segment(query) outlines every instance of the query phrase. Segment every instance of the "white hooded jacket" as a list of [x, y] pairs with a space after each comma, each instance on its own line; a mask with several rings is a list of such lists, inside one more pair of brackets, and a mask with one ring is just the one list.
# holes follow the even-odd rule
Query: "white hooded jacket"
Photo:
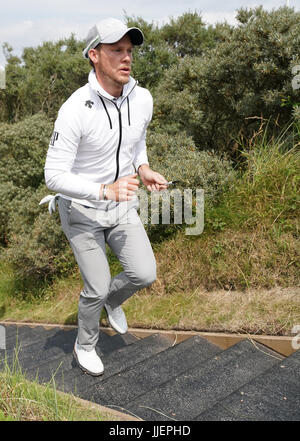
[[107, 210], [121, 204], [113, 201], [100, 200], [100, 184], [109, 184], [114, 182], [119, 178], [134, 173], [141, 164], [148, 164], [146, 145], [146, 133], [147, 127], [152, 118], [153, 106], [152, 96], [148, 90], [138, 86], [136, 81], [131, 77], [129, 82], [124, 86], [122, 96], [117, 99], [108, 94], [100, 85], [93, 70], [89, 74], [88, 83], [73, 93], [60, 109], [57, 118], [47, 154], [45, 166], [45, 180], [48, 188], [56, 192], [61, 196], [86, 206]]

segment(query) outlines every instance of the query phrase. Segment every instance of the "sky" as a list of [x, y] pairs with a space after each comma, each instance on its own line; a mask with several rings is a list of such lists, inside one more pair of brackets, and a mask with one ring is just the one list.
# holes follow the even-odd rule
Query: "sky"
[[277, 9], [287, 3], [297, 11], [300, 11], [300, 0], [267, 0], [263, 1], [245, 0], [132, 0], [126, 2], [119, 0], [104, 1], [98, 0], [0, 0], [0, 66], [5, 66], [5, 58], [2, 52], [2, 44], [7, 41], [13, 49], [14, 54], [20, 56], [24, 47], [37, 47], [45, 41], [56, 41], [61, 38], [68, 37], [74, 32], [76, 38], [81, 39], [85, 38], [90, 27], [102, 19], [110, 17], [120, 18], [123, 22], [125, 15], [132, 17], [141, 17], [145, 20], [160, 25], [169, 21], [171, 17], [175, 18], [186, 12], [197, 12], [201, 15], [204, 22], [208, 24], [214, 24], [218, 22], [225, 22], [236, 25], [235, 17], [237, 9], [261, 5], [267, 10]]

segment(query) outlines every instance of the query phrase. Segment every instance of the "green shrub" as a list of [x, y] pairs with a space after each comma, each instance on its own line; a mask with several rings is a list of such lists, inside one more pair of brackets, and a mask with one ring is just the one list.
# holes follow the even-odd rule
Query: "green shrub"
[[[194, 217], [197, 210], [195, 197], [197, 189], [204, 189], [204, 194], [205, 206], [218, 203], [222, 195], [230, 186], [233, 181], [236, 174], [229, 160], [220, 157], [213, 152], [198, 151], [192, 139], [183, 134], [173, 135], [169, 135], [153, 132], [149, 132], [147, 141], [148, 147], [148, 154], [151, 168], [160, 173], [169, 181], [176, 180], [180, 180], [176, 187], [170, 187], [167, 191], [171, 193], [170, 202], [170, 223], [163, 225], [162, 218], [162, 204], [155, 208], [150, 204], [153, 194], [148, 194], [148, 220], [145, 226], [150, 238], [152, 242], [160, 242], [175, 234], [177, 230], [186, 227], [185, 222], [183, 203], [185, 199], [184, 190], [192, 190], [192, 213]], [[182, 223], [175, 223], [174, 212], [175, 208], [174, 201], [172, 194], [173, 189], [179, 190], [180, 195], [182, 215], [181, 215]], [[159, 224], [155, 224], [151, 223], [151, 215], [155, 215], [159, 216]], [[163, 193], [159, 196], [162, 200]], [[151, 212], [149, 209], [151, 205]]]
[[8, 224], [8, 216], [12, 209], [11, 203], [16, 196], [21, 193], [18, 187], [13, 184], [13, 183], [9, 181], [7, 182], [0, 182], [0, 243], [4, 246], [7, 242]]
[[25, 117], [41, 111], [45, 113], [53, 119], [56, 117], [57, 112], [62, 104], [75, 90], [84, 85], [87, 81], [87, 75], [91, 68], [88, 62], [82, 58], [82, 50], [84, 46], [84, 42], [75, 40], [72, 34], [71, 37], [54, 42], [45, 42], [36, 48], [25, 48], [20, 58], [14, 56], [11, 48], [7, 45], [4, 46], [7, 61], [6, 70], [6, 88], [0, 91], [0, 116], [3, 121], [17, 121]]
[[9, 220], [10, 227], [8, 236], [9, 246], [5, 249], [4, 255], [11, 263], [14, 269], [16, 276], [22, 279], [34, 278], [37, 279], [48, 279], [55, 275], [66, 273], [74, 268], [75, 262], [67, 240], [61, 228], [59, 217], [57, 211], [51, 216], [44, 206], [39, 206], [39, 201], [49, 192], [43, 183], [38, 190], [34, 191], [30, 189], [25, 190], [21, 200], [15, 199], [12, 204], [13, 208], [10, 213]]
[[15, 207], [14, 200], [20, 202], [26, 194], [31, 193], [44, 181], [44, 164], [49, 141], [53, 128], [51, 123], [44, 114], [40, 113], [13, 124], [4, 123], [0, 124], [0, 221], [0, 243], [7, 244], [9, 230], [14, 224]]
[[[291, 104], [299, 99], [299, 90], [292, 89], [292, 67], [300, 63], [299, 54], [300, 32], [300, 13], [288, 8], [281, 8], [268, 12], [259, 7], [251, 10], [239, 10], [237, 16], [239, 23], [235, 28], [223, 28], [223, 39], [213, 48], [207, 51], [201, 56], [186, 56], [168, 70], [155, 91], [155, 102], [154, 125], [162, 131], [169, 133], [181, 131], [192, 137], [199, 150], [211, 149], [227, 152], [231, 154], [236, 153], [236, 138], [242, 136], [246, 139], [251, 137], [260, 126], [261, 118], [271, 120], [269, 125], [279, 129], [291, 119], [293, 108]], [[290, 96], [289, 102], [284, 101]]]
[[44, 166], [46, 155], [53, 126], [45, 114], [39, 113], [14, 124], [0, 124], [0, 183], [10, 182], [21, 190], [28, 187], [37, 188], [44, 178]]
[[171, 18], [169, 22], [163, 25], [160, 30], [160, 36], [178, 56], [183, 57], [187, 55], [192, 56], [201, 56], [207, 50], [215, 46], [221, 37], [223, 28], [227, 28], [227, 25], [206, 26], [201, 16], [196, 12], [187, 12], [176, 18]]
[[228, 187], [232, 181], [235, 175], [231, 162], [227, 159], [211, 151], [198, 151], [192, 138], [188, 137], [184, 134], [172, 135], [150, 132], [147, 140], [148, 148], [148, 154], [151, 167], [162, 174], [168, 180], [180, 180], [180, 182], [176, 187], [183, 189], [187, 188], [194, 189], [204, 189], [205, 197], [206, 202], [216, 204], [223, 193]]
[[172, 66], [177, 64], [180, 58], [187, 55], [194, 56], [202, 55], [205, 51], [216, 45], [222, 33], [223, 25], [212, 26], [206, 27], [200, 15], [196, 12], [192, 13], [188, 12], [175, 19], [171, 18], [169, 23], [159, 27], [152, 23], [148, 23], [140, 17], [126, 17], [128, 26], [136, 26], [142, 29], [145, 38], [144, 44], [140, 47], [135, 48], [133, 60], [133, 75], [143, 87], [147, 87], [152, 91], [159, 83], [165, 71]]
[[67, 241], [61, 229], [57, 213], [51, 217], [47, 211], [39, 206], [39, 201], [49, 192], [44, 183], [44, 165], [53, 125], [46, 115], [41, 112], [13, 124], [0, 124], [0, 154], [1, 158], [0, 169], [0, 218], [1, 222], [0, 233], [1, 243], [6, 246], [2, 254], [12, 265], [18, 279], [45, 279], [69, 270], [73, 267], [74, 263]]

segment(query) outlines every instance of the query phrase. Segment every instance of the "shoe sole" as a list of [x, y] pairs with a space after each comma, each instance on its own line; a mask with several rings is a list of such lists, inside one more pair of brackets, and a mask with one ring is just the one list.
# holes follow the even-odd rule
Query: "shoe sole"
[[111, 327], [118, 333], [122, 335], [126, 334], [128, 332], [128, 328], [127, 327], [126, 331], [121, 331], [112, 323], [111, 323], [108, 312], [105, 306], [105, 309], [107, 316], [108, 321]]
[[118, 333], [122, 335], [127, 334], [125, 333], [129, 330], [128, 329], [125, 331], [121, 331], [114, 326], [109, 319], [108, 317], [108, 321], [111, 327]]
[[90, 371], [82, 366], [79, 362], [75, 349], [73, 350], [73, 354], [77, 363], [77, 364], [82, 371], [88, 374], [96, 377], [97, 376], [101, 376], [104, 372], [104, 370], [99, 373], [95, 373]]

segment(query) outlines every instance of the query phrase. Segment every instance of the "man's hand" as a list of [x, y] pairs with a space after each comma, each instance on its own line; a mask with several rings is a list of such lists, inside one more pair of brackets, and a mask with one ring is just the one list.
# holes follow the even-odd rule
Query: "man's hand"
[[167, 181], [163, 176], [158, 173], [154, 171], [146, 164], [142, 164], [139, 168], [138, 171], [143, 183], [149, 191], [158, 191], [163, 190], [167, 188], [167, 184], [166, 186]]
[[126, 176], [119, 179], [112, 184], [106, 185], [106, 193], [107, 199], [116, 201], [118, 202], [131, 200], [133, 196], [138, 189], [140, 183], [137, 177], [136, 172], [135, 174]]

